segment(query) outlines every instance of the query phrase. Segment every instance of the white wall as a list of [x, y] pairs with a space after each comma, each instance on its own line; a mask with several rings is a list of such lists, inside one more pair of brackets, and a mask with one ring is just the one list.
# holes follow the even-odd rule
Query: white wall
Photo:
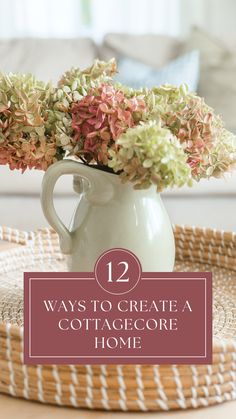
[[167, 33], [174, 36], [179, 34], [179, 24], [180, 0], [0, 0], [0, 38], [17, 37], [68, 37], [91, 36], [99, 40], [108, 32], [122, 32], [141, 33], [146, 32]]
[[174, 36], [178, 36], [180, 29], [180, 6], [181, 0], [91, 0], [92, 8], [92, 18], [93, 22], [91, 26], [91, 30], [93, 35], [96, 39], [101, 38], [101, 35], [107, 32], [146, 33], [144, 32], [155, 33], [162, 33]]
[[186, 36], [193, 24], [198, 25], [230, 43], [236, 43], [236, 18], [236, 0], [6, 0], [0, 0], [0, 38], [32, 36], [41, 37], [65, 37], [92, 36], [99, 41], [106, 32], [126, 32], [137, 33], [150, 32], [163, 33], [175, 36]]

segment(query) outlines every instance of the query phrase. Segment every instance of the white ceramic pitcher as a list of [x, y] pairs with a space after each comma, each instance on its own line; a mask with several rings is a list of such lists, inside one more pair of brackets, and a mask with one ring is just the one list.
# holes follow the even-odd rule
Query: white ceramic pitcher
[[[173, 232], [170, 221], [160, 196], [154, 186], [145, 190], [134, 190], [131, 183], [122, 184], [118, 175], [107, 172], [70, 160], [63, 160], [52, 165], [44, 175], [41, 198], [42, 206], [44, 214], [49, 223], [59, 234], [62, 253], [69, 255], [68, 270], [73, 271], [82, 271], [86, 272], [93, 271], [96, 260], [105, 251], [112, 248], [124, 248], [132, 251], [140, 260], [143, 271], [172, 271], [174, 265], [175, 249]], [[71, 225], [69, 229], [63, 224], [56, 213], [53, 202], [53, 192], [56, 182], [60, 176], [67, 174], [74, 174], [74, 190], [82, 195], [72, 219]]]

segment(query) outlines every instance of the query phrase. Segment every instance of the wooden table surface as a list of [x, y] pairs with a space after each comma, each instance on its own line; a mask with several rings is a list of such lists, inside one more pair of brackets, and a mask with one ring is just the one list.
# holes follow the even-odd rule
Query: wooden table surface
[[236, 419], [236, 402], [227, 402], [220, 405], [193, 410], [166, 412], [144, 413], [125, 413], [127, 412], [116, 413], [96, 411], [80, 410], [72, 408], [55, 407], [18, 399], [15, 399], [9, 396], [0, 395], [0, 419], [133, 419], [137, 417], [140, 419], [142, 415], [144, 419]]
[[[10, 396], [0, 395], [0, 419], [133, 419], [137, 416], [140, 418], [142, 414], [121, 412], [116, 413], [96, 411], [80, 410], [72, 408], [67, 408], [45, 405], [38, 403], [14, 398]], [[210, 407], [193, 410], [166, 412], [144, 413], [143, 416], [144, 419], [214, 419], [236, 419], [236, 401], [232, 401]], [[16, 246], [6, 243], [0, 241], [0, 252]]]

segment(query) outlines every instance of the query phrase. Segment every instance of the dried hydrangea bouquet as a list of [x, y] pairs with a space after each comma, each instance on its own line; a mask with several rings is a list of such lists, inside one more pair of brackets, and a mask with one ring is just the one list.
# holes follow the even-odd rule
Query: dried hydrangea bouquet
[[[107, 63], [96, 61], [92, 67], [83, 71], [76, 69], [66, 72], [55, 87], [38, 81], [32, 75], [0, 75], [0, 164], [8, 164], [11, 169], [41, 169], [46, 171], [42, 196], [42, 203], [45, 215], [50, 223], [60, 234], [62, 251], [71, 255], [70, 270], [91, 270], [98, 256], [105, 250], [112, 247], [127, 247], [138, 255], [145, 270], [172, 270], [174, 260], [174, 242], [170, 223], [158, 193], [168, 187], [180, 187], [211, 176], [218, 177], [235, 166], [236, 159], [236, 140], [234, 135], [225, 129], [223, 122], [201, 98], [189, 92], [185, 85], [178, 87], [167, 85], [146, 89], [134, 90], [115, 82], [116, 65], [113, 59]], [[58, 218], [53, 207], [52, 196], [54, 184], [59, 176], [67, 173], [75, 174], [75, 189], [83, 195], [79, 206], [86, 214], [79, 222], [77, 209], [69, 231]], [[81, 188], [81, 178], [85, 179], [83, 192]]]

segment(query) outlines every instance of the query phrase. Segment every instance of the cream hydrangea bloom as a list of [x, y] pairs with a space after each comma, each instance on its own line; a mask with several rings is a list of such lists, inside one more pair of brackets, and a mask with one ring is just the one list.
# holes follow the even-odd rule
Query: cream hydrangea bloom
[[137, 127], [129, 129], [125, 133], [121, 135], [117, 142], [118, 150], [109, 150], [110, 159], [107, 165], [116, 172], [120, 172], [120, 176], [123, 182], [131, 181], [136, 189], [145, 188], [149, 188], [152, 184], [156, 185], [157, 191], [161, 192], [165, 187], [182, 186], [185, 184], [190, 184], [191, 180], [191, 170], [187, 163], [187, 158], [181, 145], [168, 129], [161, 127], [161, 123], [152, 121], [138, 125]]

